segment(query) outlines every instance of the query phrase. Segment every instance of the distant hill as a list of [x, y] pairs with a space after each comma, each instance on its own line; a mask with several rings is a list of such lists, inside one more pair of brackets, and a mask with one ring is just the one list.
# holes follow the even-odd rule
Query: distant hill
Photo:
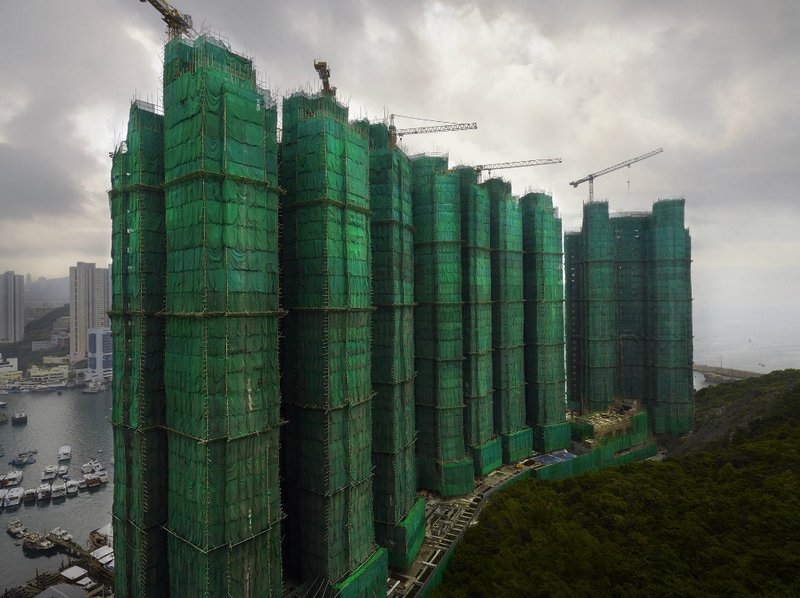
[[25, 284], [25, 292], [26, 300], [39, 301], [48, 301], [62, 303], [69, 303], [69, 277], [48, 279], [40, 281], [33, 281], [29, 284]]
[[697, 393], [698, 430], [678, 449], [679, 457], [665, 461], [637, 463], [555, 482], [527, 479], [495, 494], [481, 514], [479, 524], [466, 532], [435, 595], [440, 597], [515, 596], [637, 596], [800, 595], [800, 370], [783, 370], [754, 379], [711, 387]]
[[0, 345], [0, 353], [5, 357], [16, 357], [19, 361], [18, 366], [19, 370], [27, 370], [33, 365], [42, 365], [44, 354], [51, 355], [66, 355], [70, 349], [66, 346], [35, 352], [31, 351], [31, 341], [49, 339], [53, 324], [58, 318], [69, 314], [69, 305], [67, 304], [50, 312], [41, 318], [30, 322], [26, 325], [23, 340], [17, 343]]

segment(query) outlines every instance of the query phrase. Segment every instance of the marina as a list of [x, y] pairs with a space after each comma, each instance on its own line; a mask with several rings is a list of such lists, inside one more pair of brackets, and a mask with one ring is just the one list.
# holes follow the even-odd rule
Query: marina
[[[29, 418], [26, 426], [0, 426], [0, 442], [6, 450], [5, 464], [22, 454], [25, 464], [0, 467], [0, 478], [7, 475], [9, 469], [19, 470], [23, 477], [17, 486], [24, 489], [20, 504], [11, 508], [0, 508], [0, 526], [17, 518], [29, 530], [39, 533], [61, 526], [74, 536], [74, 542], [85, 545], [90, 532], [111, 520], [113, 457], [112, 434], [108, 419], [110, 415], [111, 397], [108, 391], [95, 394], [82, 394], [79, 389], [66, 389], [59, 396], [56, 391], [36, 393], [12, 393], [4, 396], [9, 414], [24, 410]], [[44, 571], [58, 571], [66, 557], [61, 548], [53, 552], [29, 551], [24, 553], [11, 537], [0, 543], [0, 596], [4, 589], [20, 586]], [[59, 479], [57, 465], [68, 465], [68, 479], [60, 478], [65, 482], [66, 496], [53, 499], [51, 487], [43, 491], [41, 500], [37, 500], [37, 490], [41, 482], [41, 474], [47, 465], [56, 465], [56, 479]], [[81, 470], [81, 465], [100, 461], [110, 483], [99, 483], [88, 489]], [[69, 445], [71, 460], [58, 461], [60, 449]], [[92, 474], [97, 475], [92, 463]], [[92, 568], [82, 563], [84, 569]]]

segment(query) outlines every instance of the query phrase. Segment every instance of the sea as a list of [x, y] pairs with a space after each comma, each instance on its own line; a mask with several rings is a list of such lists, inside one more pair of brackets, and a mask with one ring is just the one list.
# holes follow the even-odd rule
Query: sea
[[[112, 400], [110, 391], [93, 394], [83, 394], [78, 390], [69, 389], [58, 392], [0, 394], [0, 400], [9, 404], [3, 409], [8, 418], [8, 423], [0, 426], [0, 442], [6, 454], [0, 458], [0, 470], [4, 473], [13, 467], [7, 463], [21, 451], [38, 450], [37, 462], [21, 468], [24, 474], [21, 486], [25, 488], [36, 488], [41, 482], [41, 472], [47, 464], [58, 465], [58, 449], [63, 445], [72, 445], [72, 455], [68, 475], [75, 479], [81, 479], [81, 465], [93, 458], [98, 459], [106, 468], [109, 478], [113, 480], [113, 450], [112, 430], [110, 422]], [[8, 521], [18, 518], [31, 531], [48, 532], [59, 525], [72, 534], [75, 542], [87, 546], [89, 532], [110, 523], [113, 493], [113, 481], [93, 490], [83, 490], [75, 497], [52, 502], [22, 505], [11, 511], [0, 509], [0, 591], [20, 585], [32, 578], [39, 572], [57, 570], [67, 557], [57, 553], [53, 556], [27, 557], [6, 530]], [[28, 418], [27, 426], [13, 426], [10, 419], [16, 411], [26, 411]]]

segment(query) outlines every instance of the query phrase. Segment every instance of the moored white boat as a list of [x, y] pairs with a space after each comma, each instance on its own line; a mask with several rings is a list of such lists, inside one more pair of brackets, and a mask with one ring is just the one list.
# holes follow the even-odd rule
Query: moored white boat
[[59, 465], [57, 469], [57, 475], [62, 477], [67, 475], [69, 467], [65, 465]]
[[43, 471], [41, 479], [45, 481], [54, 479], [57, 475], [57, 470], [56, 466], [52, 465], [47, 465]]
[[37, 488], [32, 488], [30, 489], [26, 489], [23, 496], [23, 502], [27, 504], [27, 503], [31, 503], [36, 501], [37, 497]]
[[51, 491], [51, 496], [53, 499], [62, 498], [66, 497], [66, 483], [62, 480], [57, 480], [52, 484]]
[[58, 455], [58, 461], [67, 461], [71, 459], [71, 445], [64, 445], [59, 448]]
[[8, 522], [7, 527], [7, 532], [14, 537], [20, 538], [25, 534], [26, 529], [23, 525], [19, 519], [15, 519]]
[[43, 482], [38, 486], [37, 491], [37, 500], [49, 500], [51, 495], [51, 487], [49, 483]]
[[66, 483], [66, 488], [67, 496], [72, 497], [77, 496], [79, 489], [79, 482], [75, 480], [68, 480]]
[[98, 475], [94, 473], [86, 473], [84, 477], [88, 488], [99, 486], [101, 483], [100, 479]]
[[106, 471], [105, 470], [101, 470], [95, 475], [97, 475], [101, 483], [105, 483], [109, 482], [109, 477]]
[[3, 481], [2, 485], [7, 488], [12, 487], [18, 485], [22, 482], [23, 478], [23, 472], [19, 470], [10, 470]]
[[5, 502], [3, 503], [5, 508], [13, 508], [19, 506], [20, 503], [24, 494], [24, 489], [19, 486], [9, 489], [5, 498]]
[[49, 533], [48, 537], [54, 540], [58, 540], [64, 542], [68, 542], [73, 540], [73, 536], [68, 532], [64, 529], [60, 527], [56, 527]]

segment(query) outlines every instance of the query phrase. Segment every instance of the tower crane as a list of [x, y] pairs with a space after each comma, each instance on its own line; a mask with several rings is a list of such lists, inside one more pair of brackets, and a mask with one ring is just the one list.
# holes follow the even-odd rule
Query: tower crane
[[[400, 115], [398, 114], [390, 114], [389, 139], [390, 147], [396, 147], [398, 137], [401, 138], [405, 135], [446, 132], [477, 129], [477, 122], [462, 123], [447, 121], [441, 121], [430, 119]], [[409, 128], [397, 129], [394, 121], [395, 117], [412, 119], [430, 122], [440, 124]]]
[[163, 20], [167, 25], [168, 34], [170, 38], [176, 37], [182, 34], [186, 34], [193, 30], [192, 18], [189, 14], [180, 12], [169, 4], [166, 0], [139, 0], [143, 3], [147, 2], [157, 10], [162, 16]]
[[326, 95], [335, 96], [336, 92], [336, 87], [331, 87], [329, 81], [331, 72], [326, 61], [315, 59], [314, 62], [314, 67], [318, 74], [321, 81], [322, 81], [323, 87], [322, 93]]
[[477, 165], [473, 168], [480, 178], [483, 171], [487, 171], [491, 175], [491, 170], [536, 166], [552, 164], [558, 164], [562, 162], [561, 158], [548, 158], [544, 159], [535, 159], [518, 161], [514, 161]]
[[589, 181], [589, 202], [593, 201], [594, 197], [593, 190], [593, 182], [595, 178], [609, 173], [627, 166], [629, 168], [632, 164], [653, 156], [664, 151], [662, 147], [639, 156], [622, 162], [585, 176], [578, 180], [568, 183], [575, 188], [579, 185], [585, 182]]

